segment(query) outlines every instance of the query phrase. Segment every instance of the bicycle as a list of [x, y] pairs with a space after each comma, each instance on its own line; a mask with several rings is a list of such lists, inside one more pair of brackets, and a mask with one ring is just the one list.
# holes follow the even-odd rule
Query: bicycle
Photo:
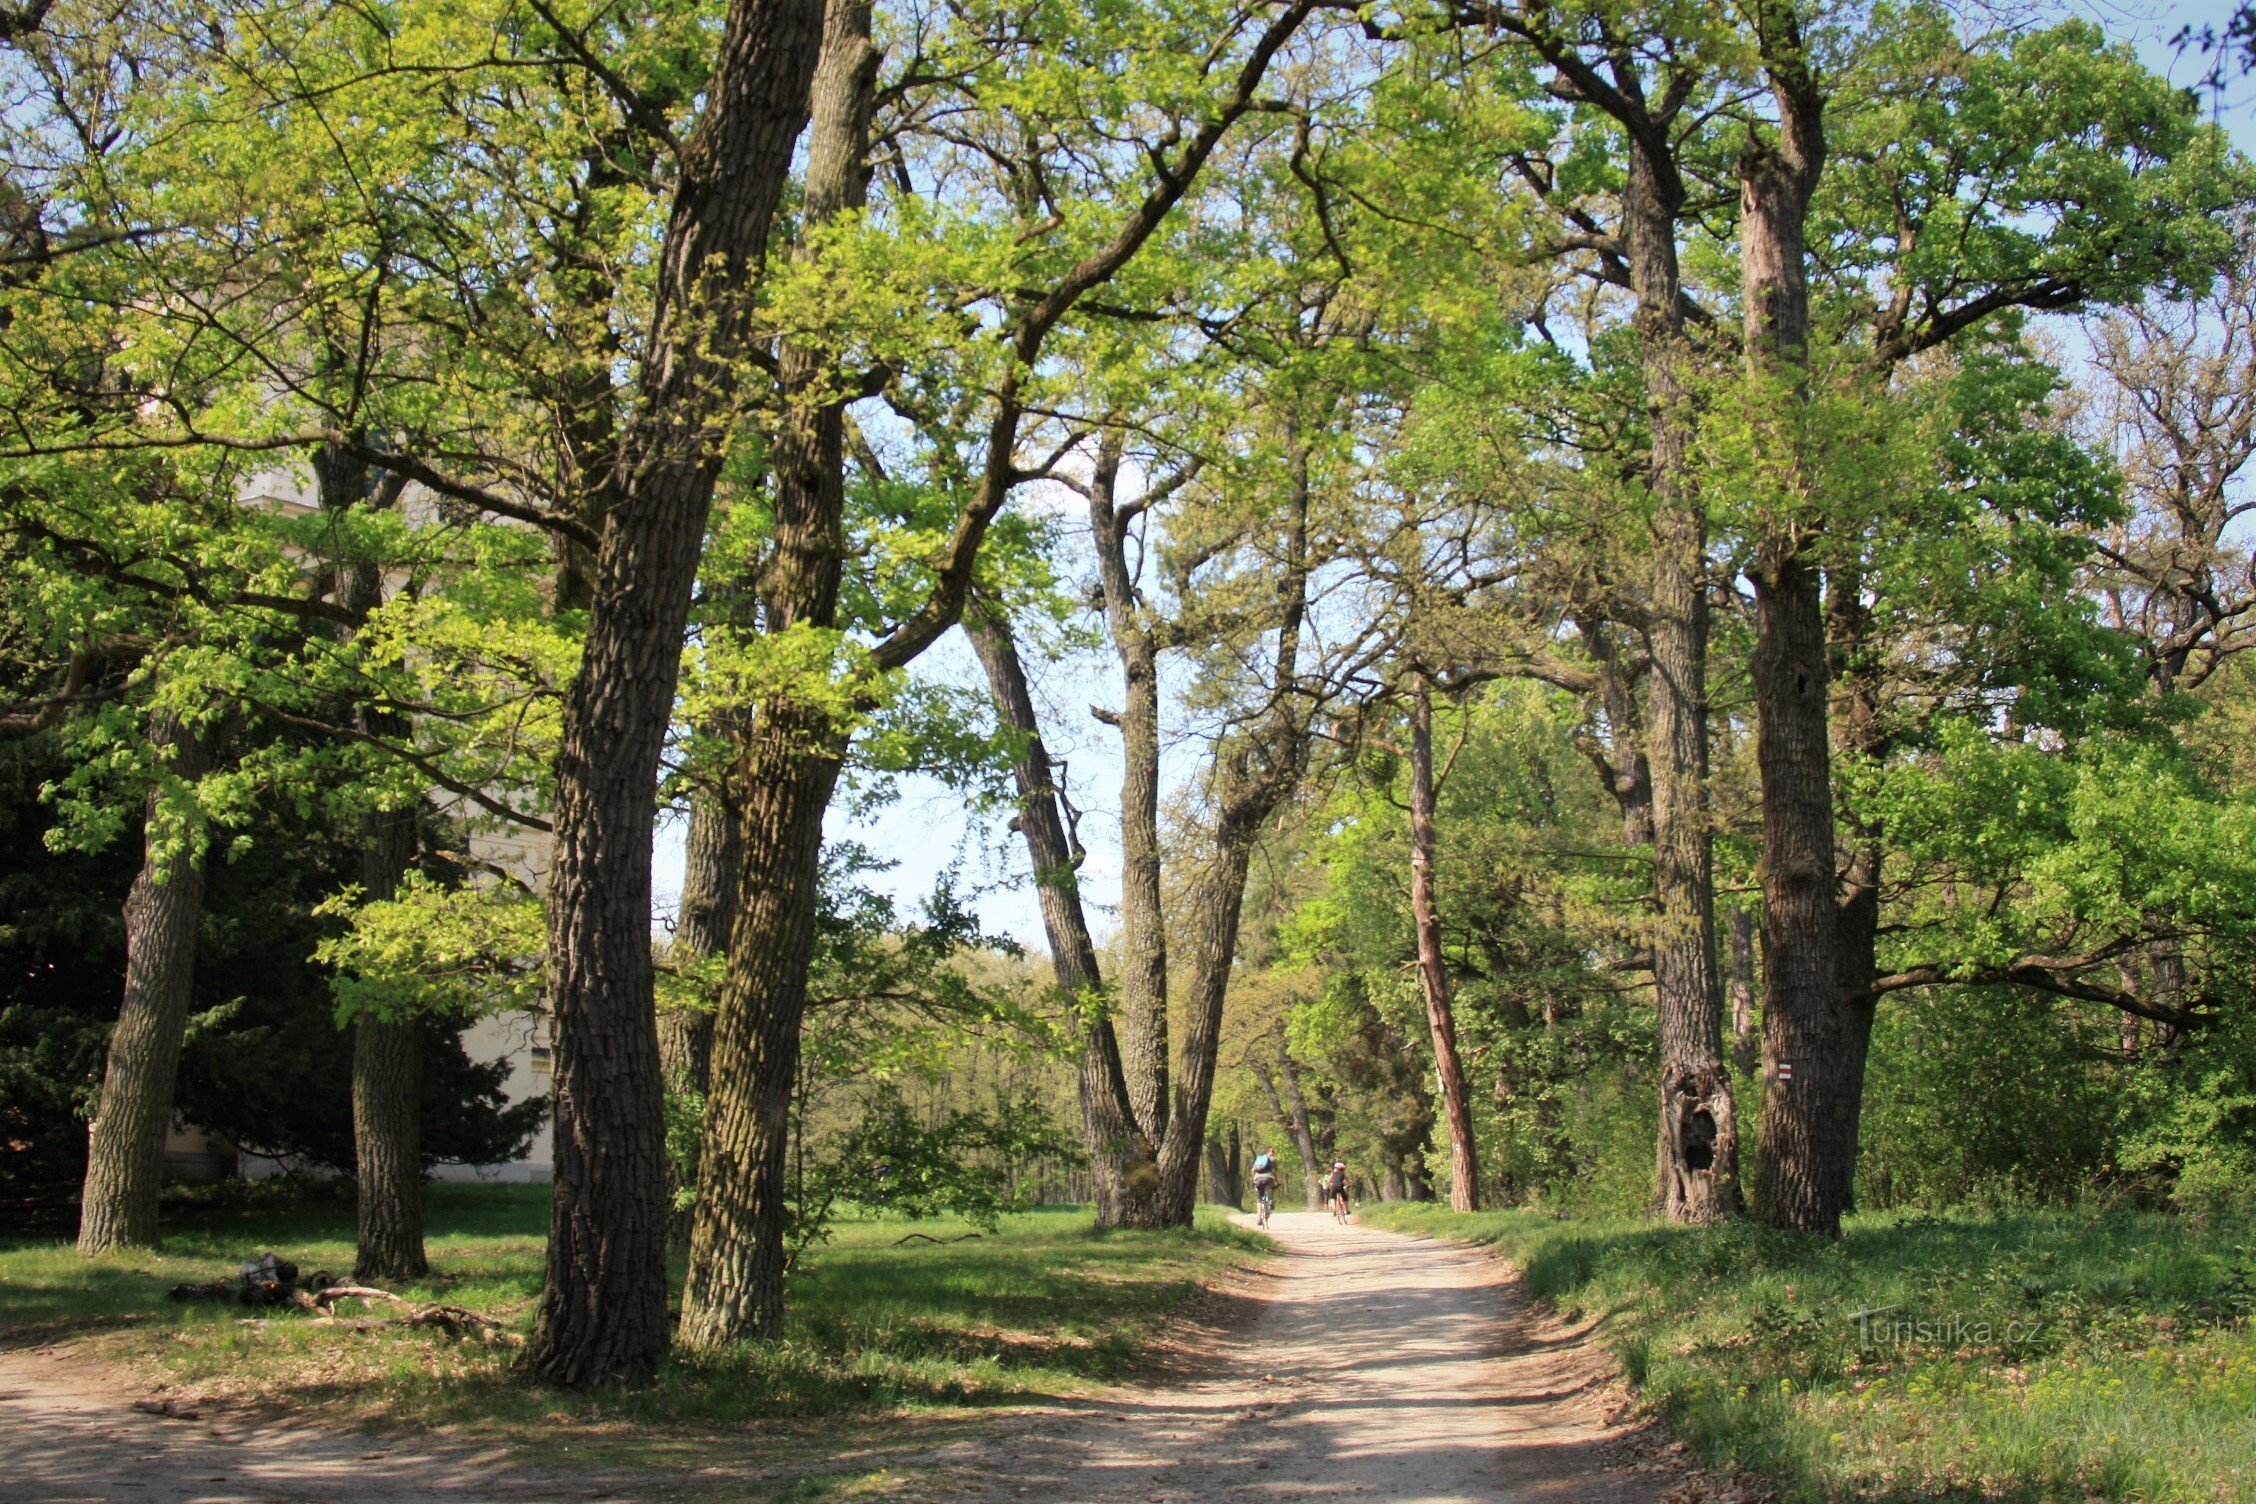
[[1275, 1200], [1275, 1183], [1273, 1179], [1262, 1178], [1256, 1180], [1257, 1204], [1257, 1227], [1265, 1229], [1274, 1210]]
[[1349, 1201], [1347, 1195], [1342, 1191], [1331, 1196], [1330, 1207], [1336, 1223], [1343, 1225], [1348, 1224], [1350, 1216]]

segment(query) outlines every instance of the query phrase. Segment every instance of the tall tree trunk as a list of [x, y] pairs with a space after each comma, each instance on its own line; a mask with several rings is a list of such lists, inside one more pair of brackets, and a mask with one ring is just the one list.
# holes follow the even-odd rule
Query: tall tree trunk
[[[164, 1143], [171, 1113], [191, 994], [203, 891], [203, 856], [186, 847], [162, 810], [161, 789], [153, 789], [146, 802], [143, 864], [124, 903], [127, 962], [121, 1014], [110, 1039], [103, 1085], [89, 1129], [89, 1156], [83, 1191], [78, 1250], [85, 1255], [156, 1245]], [[164, 764], [163, 778], [192, 784], [210, 773], [232, 732], [232, 722], [192, 732], [167, 710], [152, 713], [148, 736]]]
[[[773, 1336], [781, 1329], [789, 1220], [787, 1163], [819, 892], [822, 825], [844, 761], [845, 736], [816, 703], [777, 696], [759, 707], [733, 784], [742, 807], [737, 913], [714, 1031], [712, 1071], [679, 1339], [696, 1348]], [[844, 567], [844, 398], [837, 394], [830, 353], [792, 341], [778, 355], [784, 415], [773, 440], [774, 548], [760, 585], [766, 631], [834, 627]], [[870, 38], [870, 0], [829, 0], [815, 80], [803, 216], [810, 227], [825, 224], [865, 201], [868, 128], [879, 55]]]
[[1157, 643], [1126, 561], [1126, 522], [1115, 505], [1120, 456], [1118, 437], [1109, 431], [1100, 444], [1090, 486], [1089, 503], [1107, 626], [1124, 678], [1125, 700], [1117, 721], [1123, 740], [1122, 804], [1122, 991], [1120, 1040], [1130, 1099], [1137, 1120], [1155, 1141], [1164, 1137], [1168, 1125], [1170, 1056], [1167, 934], [1162, 905], [1162, 860], [1159, 831], [1160, 743]]
[[[1790, 481], [1762, 500], [1753, 578], [1757, 596], [1757, 637], [1753, 666], [1763, 810], [1763, 990], [1768, 1080], [1764, 1106], [1759, 1183], [1763, 1217], [1777, 1227], [1831, 1235], [1852, 1203], [1862, 1051], [1841, 987], [1830, 745], [1829, 653], [1820, 573], [1810, 553], [1816, 521], [1798, 510], [1800, 487]], [[1742, 284], [1751, 401], [1764, 420], [1768, 464], [1798, 475], [1803, 441], [1798, 411], [1806, 400], [1809, 322], [1805, 240], [1806, 211], [1824, 165], [1822, 101], [1804, 53], [1792, 0], [1764, 0], [1754, 18], [1781, 118], [1777, 146], [1751, 134], [1740, 155]]]
[[1655, 918], [1651, 950], [1661, 1050], [1657, 1196], [1663, 1213], [1674, 1222], [1703, 1222], [1729, 1217], [1739, 1210], [1736, 1116], [1721, 1041], [1721, 990], [1716, 963], [1708, 750], [1706, 518], [1686, 479], [1690, 396], [1675, 229], [1683, 195], [1673, 165], [1656, 155], [1658, 147], [1640, 138], [1632, 145], [1624, 214], [1651, 437], [1649, 475], [1654, 497], [1649, 687]]
[[1098, 961], [1078, 886], [1080, 846], [1063, 814], [1064, 794], [1040, 734], [1026, 676], [1004, 619], [983, 604], [966, 616], [965, 628], [985, 668], [998, 717], [1018, 738], [1012, 766], [1021, 808], [1016, 821], [1029, 853], [1057, 986], [1081, 1011], [1083, 1022], [1079, 1083], [1085, 1145], [1089, 1154], [1099, 1227], [1155, 1225], [1158, 1176], [1153, 1137], [1137, 1124], [1105, 996]]
[[[421, 1279], [429, 1270], [424, 1241], [421, 1140], [423, 1027], [420, 1019], [365, 1012], [354, 1021], [351, 1100], [354, 1129], [357, 1249], [354, 1273], [364, 1280]], [[369, 809], [359, 818], [361, 901], [380, 902], [393, 898], [414, 857], [419, 813], [413, 806], [399, 810]], [[336, 443], [318, 449], [313, 466], [322, 510], [342, 514], [357, 508], [384, 509], [396, 502], [405, 482], [393, 475], [372, 490], [369, 465]], [[375, 561], [342, 560], [333, 581], [338, 603], [357, 622], [383, 604], [383, 578]], [[363, 703], [350, 711], [359, 731], [373, 738], [398, 741], [409, 729], [405, 716]], [[349, 638], [357, 627], [340, 627], [340, 636]]]
[[1417, 957], [1451, 1152], [1451, 1208], [1461, 1213], [1479, 1210], [1477, 1147], [1442, 950], [1434, 868], [1437, 850], [1431, 683], [1422, 669], [1415, 669], [1411, 705], [1411, 866], [1410, 903], [1416, 935]]
[[665, 1155], [650, 946], [651, 842], [659, 754], [673, 711], [683, 637], [751, 308], [751, 292], [807, 111], [822, 29], [821, 0], [731, 0], [705, 91], [704, 112], [682, 151], [634, 419], [620, 445], [618, 486], [602, 526], [583, 662], [567, 696], [558, 765], [554, 861], [549, 882], [549, 1002], [553, 1016], [555, 1179], [545, 1281], [528, 1365], [546, 1380], [572, 1386], [649, 1377], [667, 1347]]

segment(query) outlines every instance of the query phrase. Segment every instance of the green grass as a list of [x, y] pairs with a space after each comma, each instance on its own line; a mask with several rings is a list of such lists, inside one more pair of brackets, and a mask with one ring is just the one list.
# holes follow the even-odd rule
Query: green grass
[[[1159, 1322], [1206, 1278], [1271, 1246], [1209, 1210], [1188, 1233], [1097, 1233], [1085, 1208], [1053, 1208], [1007, 1216], [993, 1235], [962, 1243], [894, 1245], [910, 1230], [946, 1238], [973, 1229], [950, 1221], [844, 1220], [791, 1283], [788, 1328], [780, 1341], [668, 1363], [652, 1386], [572, 1396], [527, 1382], [512, 1370], [515, 1348], [394, 1329], [355, 1333], [292, 1314], [250, 1312], [231, 1304], [174, 1304], [164, 1294], [175, 1282], [229, 1275], [240, 1258], [270, 1249], [311, 1269], [348, 1270], [352, 1260], [352, 1204], [336, 1196], [267, 1195], [255, 1188], [168, 1205], [163, 1249], [84, 1261], [67, 1243], [0, 1241], [0, 1344], [70, 1339], [77, 1350], [134, 1366], [183, 1396], [313, 1406], [335, 1420], [461, 1427], [529, 1441], [567, 1423], [582, 1433], [574, 1453], [597, 1461], [686, 1464], [711, 1460], [718, 1442], [738, 1461], [766, 1451], [789, 1458], [818, 1436], [826, 1453], [914, 1438], [922, 1445], [946, 1439], [987, 1408], [1083, 1392], [1127, 1373]], [[436, 1277], [402, 1294], [461, 1305], [527, 1330], [538, 1293], [547, 1216], [546, 1186], [430, 1186], [427, 1235]]]
[[1788, 1500], [2140, 1501], [2149, 1504], [2256, 1501], [2256, 1237], [2247, 1225], [2201, 1230], [2167, 1216], [2124, 1213], [1856, 1217], [1836, 1244], [1809, 1241], [1751, 1226], [1671, 1228], [1633, 1221], [1567, 1220], [1529, 1211], [1456, 1215], [1437, 1207], [1399, 1204], [1369, 1209], [1372, 1224], [1493, 1245], [1521, 1266], [1531, 1292], [1569, 1313], [1602, 1315], [1599, 1330], [1652, 1408], [1711, 1462], [1764, 1474]]

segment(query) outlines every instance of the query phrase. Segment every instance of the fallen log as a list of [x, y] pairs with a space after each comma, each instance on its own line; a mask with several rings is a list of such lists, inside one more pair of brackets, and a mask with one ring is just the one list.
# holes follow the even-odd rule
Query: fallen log
[[948, 1238], [942, 1238], [919, 1232], [912, 1232], [896, 1240], [891, 1246], [898, 1247], [913, 1241], [921, 1241], [938, 1245], [981, 1239], [984, 1235], [978, 1232], [969, 1232]]

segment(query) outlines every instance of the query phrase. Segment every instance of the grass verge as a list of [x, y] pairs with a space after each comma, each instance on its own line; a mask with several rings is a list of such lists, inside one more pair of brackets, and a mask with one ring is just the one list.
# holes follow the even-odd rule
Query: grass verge
[[[1084, 1208], [1051, 1208], [1005, 1217], [995, 1232], [972, 1242], [898, 1242], [912, 1230], [945, 1239], [975, 1229], [950, 1221], [846, 1220], [792, 1281], [787, 1331], [778, 1342], [668, 1362], [655, 1384], [631, 1391], [571, 1395], [527, 1383], [511, 1371], [516, 1349], [395, 1328], [356, 1333], [299, 1316], [166, 1300], [172, 1283], [231, 1274], [239, 1259], [270, 1249], [311, 1269], [349, 1270], [353, 1257], [350, 1199], [236, 1187], [230, 1195], [168, 1204], [164, 1248], [85, 1261], [62, 1242], [0, 1241], [0, 1345], [70, 1340], [76, 1351], [131, 1366], [182, 1397], [293, 1404], [342, 1422], [461, 1428], [553, 1448], [559, 1427], [576, 1432], [575, 1458], [599, 1464], [703, 1465], [721, 1449], [738, 1466], [801, 1453], [818, 1438], [826, 1453], [944, 1441], [993, 1407], [1079, 1393], [1124, 1375], [1167, 1314], [1213, 1274], [1271, 1246], [1207, 1210], [1192, 1231], [1098, 1233]], [[462, 1305], [527, 1330], [539, 1287], [547, 1219], [546, 1186], [430, 1186], [427, 1236], [435, 1277], [400, 1294]]]
[[1602, 1314], [1601, 1334], [1652, 1408], [1713, 1464], [1761, 1473], [1789, 1500], [2139, 1501], [2145, 1504], [2256, 1503], [2256, 1252], [2247, 1226], [2200, 1229], [2168, 1216], [2121, 1213], [1854, 1217], [1837, 1243], [1816, 1242], [1746, 1224], [1686, 1229], [1629, 1221], [1567, 1220], [1525, 1211], [1460, 1215], [1427, 1204], [1370, 1207], [1372, 1224], [1494, 1246], [1521, 1266], [1530, 1291], [1571, 1315]]

